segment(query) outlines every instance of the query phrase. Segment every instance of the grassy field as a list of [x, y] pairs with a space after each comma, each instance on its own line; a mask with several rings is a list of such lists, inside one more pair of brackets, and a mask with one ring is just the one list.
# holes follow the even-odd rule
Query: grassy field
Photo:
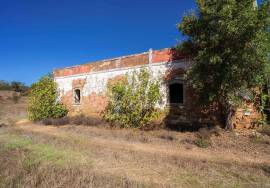
[[226, 132], [221, 130], [211, 136], [206, 146], [202, 140], [198, 140], [198, 133], [190, 132], [183, 133], [164, 130], [149, 131], [114, 129], [103, 125], [91, 126], [77, 126], [73, 125], [57, 126], [47, 126], [36, 124], [23, 120], [26, 116], [25, 109], [27, 100], [23, 98], [17, 105], [10, 101], [0, 101], [0, 123], [4, 122], [0, 128], [0, 187], [123, 187], [251, 187], [270, 187], [270, 140], [267, 136]]

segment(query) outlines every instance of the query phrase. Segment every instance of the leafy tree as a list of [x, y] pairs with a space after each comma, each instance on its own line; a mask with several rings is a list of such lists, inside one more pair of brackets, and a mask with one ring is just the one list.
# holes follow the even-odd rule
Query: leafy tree
[[269, 65], [270, 43], [270, 4], [269, 0], [264, 0], [259, 6], [254, 6], [254, 0], [197, 0], [197, 10], [185, 15], [179, 25], [179, 30], [188, 38], [176, 48], [191, 56], [194, 61], [194, 65], [188, 73], [189, 79], [201, 98], [201, 100], [205, 105], [215, 102], [219, 103], [226, 118], [226, 128], [232, 129], [231, 117], [234, 115], [235, 109], [243, 99], [240, 95], [241, 91], [249, 91], [255, 88], [261, 89], [269, 75]]
[[37, 121], [49, 118], [58, 118], [66, 116], [68, 111], [67, 110], [61, 103], [57, 101], [57, 89], [56, 84], [53, 79], [47, 76], [46, 76], [44, 77], [43, 77], [37, 82], [32, 85], [30, 90], [29, 101], [28, 111], [29, 119], [35, 121]]
[[157, 114], [156, 107], [157, 103], [161, 98], [160, 89], [159, 91], [160, 85], [159, 81], [151, 79], [151, 75], [147, 69], [141, 69], [140, 72], [134, 72], [130, 77], [126, 75], [126, 77], [120, 81], [108, 86], [108, 94], [109, 102], [107, 107], [105, 111], [105, 119], [113, 123], [119, 124], [123, 127], [130, 127], [141, 128], [149, 123]]

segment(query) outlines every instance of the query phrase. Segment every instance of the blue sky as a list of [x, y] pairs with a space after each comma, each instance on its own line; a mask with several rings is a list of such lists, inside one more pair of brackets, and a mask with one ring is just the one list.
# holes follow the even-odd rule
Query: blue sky
[[4, 79], [8, 81], [16, 80], [21, 81], [29, 85], [37, 80], [42, 76], [50, 72], [55, 68], [75, 65], [102, 59], [146, 51], [150, 48], [157, 49], [173, 46], [181, 37], [175, 25], [181, 20], [181, 16], [186, 12], [194, 8], [194, 2], [190, 0], [169, 0], [165, 1], [149, 0], [138, 0], [134, 1], [122, 0], [0, 0], [0, 80]]
[[0, 0], [0, 80], [4, 79], [8, 81], [19, 80], [29, 85], [38, 80], [41, 76], [46, 74], [57, 68], [85, 63], [97, 60], [113, 57], [147, 51], [149, 48], [158, 49], [174, 46], [182, 37], [175, 26], [181, 19], [182, 15], [195, 7], [195, 2], [191, 0], [100, 0]]

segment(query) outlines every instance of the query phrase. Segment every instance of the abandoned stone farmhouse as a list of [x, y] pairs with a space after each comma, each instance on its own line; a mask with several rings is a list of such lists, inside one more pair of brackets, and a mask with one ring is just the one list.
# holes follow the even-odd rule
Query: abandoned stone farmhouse
[[[125, 74], [130, 73], [141, 68], [148, 68], [154, 79], [161, 79], [161, 90], [163, 98], [159, 105], [161, 109], [168, 109], [170, 118], [172, 120], [179, 121], [187, 123], [207, 121], [210, 121], [209, 113], [215, 113], [215, 107], [205, 110], [198, 107], [196, 97], [192, 91], [192, 89], [188, 87], [184, 78], [184, 74], [189, 67], [192, 66], [192, 61], [183, 55], [174, 55], [171, 49], [154, 50], [150, 49], [149, 51], [143, 53], [125, 56], [93, 62], [85, 64], [54, 70], [54, 78], [59, 90], [59, 97], [69, 110], [69, 115], [75, 115], [82, 114], [90, 116], [99, 116], [106, 107], [107, 104], [106, 91], [108, 83], [117, 81], [122, 78]], [[253, 121], [255, 121], [259, 114], [251, 104], [247, 109], [239, 109], [235, 118], [235, 126], [243, 127], [251, 125]]]

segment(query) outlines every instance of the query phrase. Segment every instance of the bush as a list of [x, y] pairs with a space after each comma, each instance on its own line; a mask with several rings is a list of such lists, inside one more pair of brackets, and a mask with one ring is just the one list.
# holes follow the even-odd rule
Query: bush
[[113, 84], [112, 85], [108, 84], [108, 94], [109, 102], [105, 111], [104, 117], [108, 121], [112, 123], [112, 125], [118, 124], [122, 127], [130, 127], [141, 128], [146, 126], [158, 114], [156, 108], [157, 103], [161, 98], [160, 90], [159, 89], [160, 85], [159, 81], [151, 79], [151, 75], [147, 69], [142, 69], [138, 72], [134, 72], [129, 78], [127, 74], [124, 79]]
[[47, 76], [41, 78], [38, 82], [33, 84], [31, 87], [29, 97], [28, 115], [30, 120], [37, 121], [38, 121], [50, 118], [60, 118], [65, 116], [69, 112], [68, 111], [64, 105], [59, 102], [57, 102], [57, 89], [56, 84], [52, 78]]

